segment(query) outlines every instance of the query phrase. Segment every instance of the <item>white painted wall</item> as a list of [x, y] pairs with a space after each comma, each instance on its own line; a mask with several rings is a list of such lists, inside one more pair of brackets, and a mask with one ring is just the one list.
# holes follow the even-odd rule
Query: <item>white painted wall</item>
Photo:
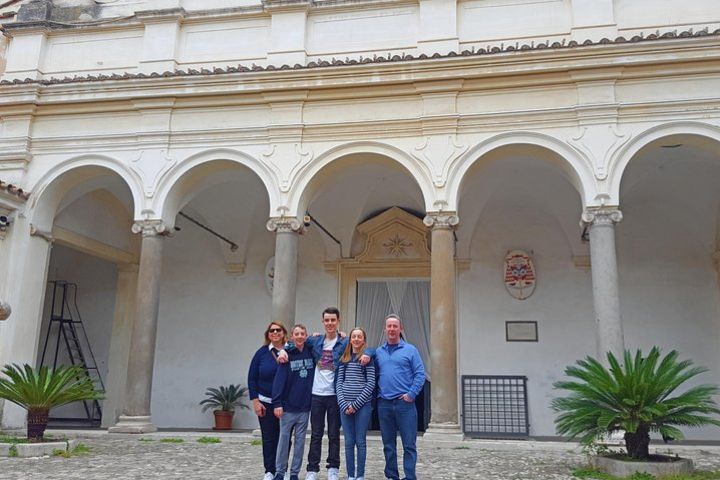
[[[77, 284], [77, 303], [82, 321], [103, 380], [107, 380], [108, 362], [107, 364], [115, 302], [117, 273], [117, 267], [113, 264], [62, 246], [54, 246], [51, 252], [48, 280], [62, 280]], [[40, 361], [49, 323], [52, 300], [52, 288], [47, 288], [41, 332], [38, 342], [38, 352], [37, 363]], [[85, 413], [81, 405], [77, 403], [51, 411], [52, 416], [84, 417]], [[57, 339], [57, 323], [49, 340], [44, 365], [52, 365]], [[69, 359], [66, 354], [67, 350], [61, 338], [59, 364], [69, 364]], [[78, 328], [78, 334], [83, 335]]]
[[[524, 375], [528, 377], [528, 395], [531, 436], [555, 435], [549, 405], [553, 396], [552, 383], [560, 378], [565, 366], [595, 351], [593, 304], [590, 274], [573, 266], [571, 252], [564, 234], [558, 226], [558, 219], [546, 205], [509, 205], [501, 198], [490, 202], [485, 209], [474, 233], [471, 248], [472, 261], [469, 270], [460, 272], [458, 280], [459, 315], [459, 375]], [[531, 297], [523, 301], [516, 300], [506, 292], [503, 281], [503, 260], [508, 250], [517, 248], [531, 251], [537, 273], [537, 288]], [[505, 342], [505, 321], [538, 321], [539, 342]]]
[[[510, 42], [528, 43], [532, 42], [613, 38], [619, 34], [631, 36], [643, 32], [647, 34], [679, 28], [716, 28], [720, 23], [720, 8], [715, 0], [693, 0], [689, 2], [642, 0], [603, 0], [603, 4], [589, 13], [585, 2], [577, 0], [475, 0], [420, 2], [401, 1], [362, 5], [352, 2], [312, 5], [292, 11], [271, 9], [254, 0], [149, 0], [114, 3], [103, 8], [100, 17], [127, 17], [127, 26], [109, 31], [93, 29], [52, 31], [45, 40], [42, 34], [18, 32], [8, 56], [7, 78], [117, 72], [161, 72], [175, 68], [205, 68], [256, 64], [291, 65], [321, 59], [396, 54], [442, 53]], [[187, 13], [183, 19], [164, 18], [161, 25], [133, 17], [134, 12], [183, 7]], [[156, 49], [159, 45], [169, 46], [159, 59]], [[67, 5], [87, 2], [72, 0]]]

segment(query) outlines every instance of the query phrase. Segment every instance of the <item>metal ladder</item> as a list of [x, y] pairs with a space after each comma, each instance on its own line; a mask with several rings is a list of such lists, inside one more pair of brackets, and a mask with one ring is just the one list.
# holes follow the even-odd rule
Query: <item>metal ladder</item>
[[[51, 366], [54, 370], [60, 364], [64, 364], [60, 355], [63, 346], [70, 365], [81, 365], [87, 377], [91, 378], [97, 390], [105, 392], [105, 388], [77, 306], [77, 284], [57, 280], [48, 282], [52, 292], [52, 303], [50, 313], [50, 319], [44, 343], [40, 365], [44, 365], [51, 337], [54, 330], [57, 336], [55, 340], [54, 352]], [[83, 400], [82, 404], [86, 414], [86, 418], [50, 417], [50, 421], [90, 423], [92, 425], [99, 425], [102, 417], [102, 409], [98, 400]]]

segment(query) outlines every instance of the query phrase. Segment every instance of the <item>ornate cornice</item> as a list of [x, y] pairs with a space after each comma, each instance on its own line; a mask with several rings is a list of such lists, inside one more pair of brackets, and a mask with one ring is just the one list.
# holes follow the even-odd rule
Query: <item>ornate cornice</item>
[[459, 223], [459, 218], [455, 212], [428, 212], [428, 214], [424, 217], [423, 222], [426, 226], [435, 229], [454, 229]]
[[[340, 59], [334, 58], [311, 61], [306, 64], [282, 65], [246, 65], [193, 69], [148, 73], [92, 74], [81, 76], [52, 77], [42, 80], [31, 78], [0, 81], [0, 85], [34, 84], [45, 85], [105, 81], [146, 79], [193, 76], [205, 76], [251, 72], [269, 72], [274, 71], [316, 69], [331, 67], [340, 67], [364, 64], [395, 63], [403, 62], [428, 61], [458, 57], [472, 57], [504, 54], [523, 53], [542, 50], [547, 51], [578, 49], [601, 46], [631, 44], [640, 44], [648, 42], [700, 38], [712, 38], [720, 36], [720, 29], [711, 30], [708, 26], [700, 30], [691, 29], [679, 32], [676, 29], [664, 32], [656, 32], [646, 35], [642, 33], [629, 37], [604, 38], [597, 41], [587, 40], [580, 42], [573, 40], [553, 41], [549, 40], [526, 43], [514, 42], [504, 42], [498, 45], [458, 52], [452, 51], [446, 54], [435, 53], [430, 55], [423, 53], [418, 55], [390, 53], [378, 56]], [[71, 28], [64, 25], [46, 21], [44, 22], [16, 22], [3, 25], [4, 30], [35, 28]], [[281, 3], [304, 4], [303, 0], [289, 0]]]
[[136, 234], [141, 233], [143, 237], [149, 237], [161, 235], [167, 235], [168, 233], [166, 226], [162, 220], [142, 220], [134, 223], [132, 227], [132, 232]]
[[585, 227], [593, 225], [613, 225], [620, 222], [623, 217], [621, 212], [618, 207], [597, 207], [593, 208], [588, 208], [582, 213], [581, 220], [581, 226]]
[[295, 217], [286, 217], [273, 217], [268, 220], [266, 224], [267, 229], [272, 232], [281, 233], [300, 232], [303, 226], [302, 222]]

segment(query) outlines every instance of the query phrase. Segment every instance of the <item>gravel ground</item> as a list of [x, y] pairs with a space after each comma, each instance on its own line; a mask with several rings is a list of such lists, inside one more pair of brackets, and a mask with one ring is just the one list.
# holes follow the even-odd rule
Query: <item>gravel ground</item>
[[[68, 458], [56, 457], [26, 459], [16, 458], [0, 458], [0, 480], [14, 479], [84, 479], [106, 480], [155, 478], [160, 479], [262, 479], [263, 474], [261, 448], [257, 439], [249, 434], [227, 434], [184, 432], [165, 432], [141, 436], [68, 432], [69, 435], [80, 437], [82, 443], [92, 448], [89, 453]], [[418, 439], [418, 479], [470, 479], [493, 480], [525, 479], [572, 480], [572, 470], [585, 465], [585, 458], [575, 444], [555, 442], [467, 440], [463, 442], [424, 442]], [[694, 460], [697, 468], [705, 470], [720, 470], [720, 446], [676, 446], [673, 451]], [[379, 437], [369, 437], [366, 480], [382, 480], [384, 463], [381, 443]], [[203, 435], [220, 437], [222, 444], [199, 444], [196, 439]], [[184, 439], [182, 443], [165, 443], [160, 440], [168, 437]], [[323, 470], [320, 480], [328, 478]], [[304, 479], [304, 468], [299, 478]], [[664, 452], [668, 447], [659, 447]]]

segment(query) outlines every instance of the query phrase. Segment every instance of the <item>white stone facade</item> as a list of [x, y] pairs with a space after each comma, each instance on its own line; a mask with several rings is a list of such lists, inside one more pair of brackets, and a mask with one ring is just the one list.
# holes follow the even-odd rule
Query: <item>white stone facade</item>
[[[457, 348], [434, 359], [433, 368], [451, 365], [460, 374], [515, 374], [528, 376], [531, 435], [554, 436], [549, 401], [564, 366], [589, 353], [655, 345], [675, 349], [712, 370], [703, 380], [720, 382], [720, 289], [717, 266], [720, 230], [720, 7], [715, 0], [500, 0], [330, 1], [128, 0], [105, 4], [68, 0], [23, 2], [15, 20], [4, 24], [8, 47], [0, 91], [0, 180], [30, 193], [29, 198], [0, 188], [0, 208], [13, 222], [0, 237], [0, 300], [9, 302], [13, 313], [0, 324], [0, 362], [36, 362], [46, 326], [45, 282], [51, 278], [77, 281], [89, 331], [109, 387], [103, 425], [114, 425], [123, 408], [126, 377], [133, 368], [133, 326], [138, 308], [156, 320], [157, 340], [148, 360], [153, 425], [164, 427], [205, 427], [210, 420], [196, 406], [206, 386], [244, 381], [250, 357], [269, 318], [295, 310], [294, 318], [319, 330], [319, 312], [327, 305], [340, 304], [345, 316], [354, 318], [337, 265], [357, 255], [364, 241], [356, 226], [393, 205], [423, 215], [457, 214], [455, 250], [455, 264], [452, 332]], [[301, 219], [308, 209], [337, 237], [340, 246], [314, 226], [288, 243], [296, 255], [283, 287], [271, 296], [264, 284], [266, 260], [277, 253], [267, 220]], [[515, 247], [531, 251], [538, 271], [537, 291], [520, 302], [503, 291], [502, 258]], [[538, 321], [538, 343], [505, 343], [505, 321]], [[152, 264], [133, 223], [162, 233], [162, 248]], [[234, 251], [177, 215], [182, 210], [232, 239], [239, 247]], [[157, 317], [136, 285], [140, 278], [159, 288]], [[22, 424], [20, 412], [6, 405], [1, 416], [3, 428]], [[252, 429], [256, 420], [247, 412], [239, 414], [235, 426]], [[716, 428], [687, 433], [695, 438], [718, 439]], [[156, 280], [142, 263], [163, 269]], [[432, 324], [446, 326], [433, 309]], [[583, 222], [591, 243], [582, 240]]]

